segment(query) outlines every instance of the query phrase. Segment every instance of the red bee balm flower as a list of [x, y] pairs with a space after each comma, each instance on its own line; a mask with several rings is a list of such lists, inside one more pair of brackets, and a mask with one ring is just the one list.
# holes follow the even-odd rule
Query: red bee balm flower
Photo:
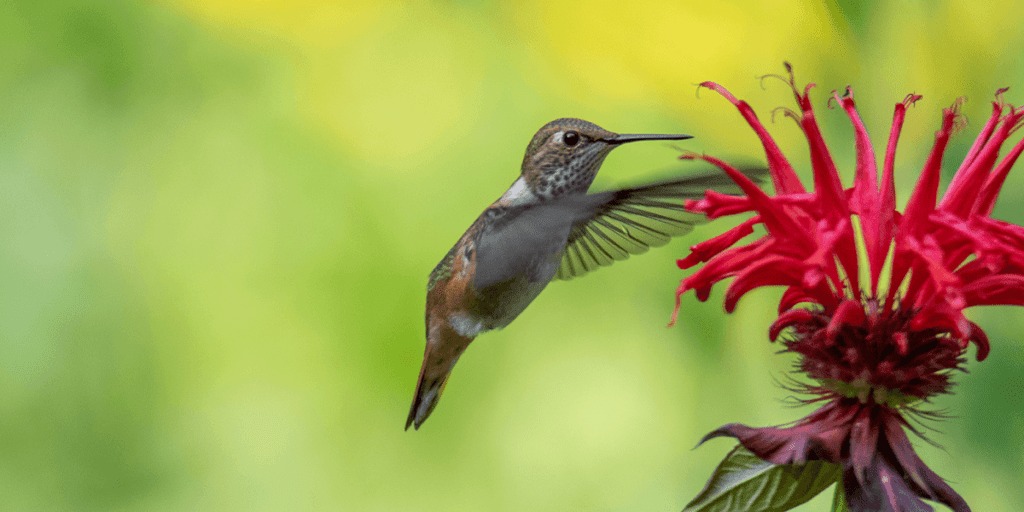
[[[807, 193], [783, 154], [748, 105], [714, 82], [702, 83], [733, 103], [758, 135], [765, 149], [776, 196], [768, 196], [736, 169], [713, 157], [692, 155], [722, 168], [747, 193], [745, 198], [711, 192], [686, 207], [714, 218], [750, 211], [757, 215], [725, 234], [692, 247], [690, 256], [677, 262], [682, 269], [706, 262], [701, 269], [681, 282], [676, 298], [692, 288], [703, 302], [716, 282], [735, 276], [725, 295], [725, 309], [731, 313], [740, 297], [755, 287], [785, 285], [777, 319], [768, 330], [771, 341], [781, 336], [787, 350], [800, 354], [799, 368], [816, 382], [804, 387], [815, 397], [805, 402], [826, 402], [822, 408], [790, 427], [753, 428], [736, 424], [725, 425], [705, 437], [731, 436], [765, 462], [800, 465], [811, 459], [840, 464], [846, 501], [853, 511], [931, 511], [922, 498], [945, 504], [957, 511], [970, 511], [965, 501], [918, 458], [903, 428], [919, 433], [906, 420], [907, 415], [935, 416], [914, 407], [930, 397], [950, 391], [950, 373], [962, 366], [968, 342], [976, 343], [978, 362], [987, 356], [990, 344], [981, 328], [963, 316], [964, 307], [995, 304], [1024, 305], [1024, 228], [989, 218], [1005, 177], [1024, 148], [1022, 140], [999, 162], [1001, 145], [1022, 123], [1024, 111], [1002, 103], [1000, 90], [991, 115], [939, 202], [937, 194], [943, 155], [954, 128], [963, 124], [958, 102], [943, 112], [941, 126], [905, 211], [895, 210], [894, 171], [895, 150], [907, 107], [922, 97], [912, 94], [896, 106], [879, 186], [873, 147], [857, 112], [851, 89], [833, 98], [845, 110], [854, 127], [857, 159], [853, 188], [844, 189], [817, 124], [808, 94], [814, 83], [799, 91], [787, 65], [799, 112], [787, 111], [808, 138], [815, 190]], [[733, 246], [752, 232], [754, 224], [763, 224], [768, 234], [744, 245]]]

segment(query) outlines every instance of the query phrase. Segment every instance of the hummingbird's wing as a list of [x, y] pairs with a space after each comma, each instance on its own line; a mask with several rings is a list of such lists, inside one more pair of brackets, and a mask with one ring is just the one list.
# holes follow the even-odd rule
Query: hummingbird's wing
[[[727, 193], [740, 193], [739, 188], [721, 171], [716, 171], [637, 187], [591, 194], [566, 196], [528, 205], [490, 207], [478, 221], [482, 227], [475, 238], [476, 262], [475, 287], [479, 290], [504, 283], [516, 276], [525, 276], [536, 281], [551, 279], [550, 275], [530, 275], [546, 268], [546, 258], [559, 257], [556, 278], [567, 280], [635, 254], [646, 252], [648, 248], [663, 245], [673, 237], [689, 233], [694, 225], [706, 221], [705, 215], [688, 212], [684, 207], [685, 200], [700, 198], [708, 188]], [[757, 182], [768, 172], [763, 169], [742, 171]]]
[[473, 285], [479, 290], [502, 284], [516, 277], [524, 277], [532, 281], [546, 281], [551, 279], [551, 275], [532, 275], [558, 263], [556, 259], [574, 223], [585, 214], [584, 205], [578, 201], [555, 199], [543, 203], [508, 207], [491, 207], [483, 214], [489, 217], [475, 238], [476, 258], [476, 271]]
[[[738, 188], [726, 174], [718, 172], [661, 182], [639, 187], [589, 194], [582, 199], [587, 203], [583, 209], [587, 214], [578, 217], [571, 227], [567, 242], [556, 277], [563, 280], [569, 280], [633, 255], [646, 252], [649, 248], [664, 245], [673, 237], [689, 233], [695, 225], [708, 221], [704, 215], [687, 211], [684, 206], [685, 200], [702, 198], [706, 190], [711, 189], [725, 193], [740, 193]], [[756, 169], [743, 172], [758, 181], [767, 171]]]

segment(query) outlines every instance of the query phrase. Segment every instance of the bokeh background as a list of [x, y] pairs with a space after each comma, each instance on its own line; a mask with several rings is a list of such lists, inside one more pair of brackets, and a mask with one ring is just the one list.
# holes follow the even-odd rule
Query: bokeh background
[[[765, 340], [779, 291], [757, 290], [725, 316], [719, 288], [706, 304], [686, 295], [680, 325], [666, 328], [687, 247], [728, 227], [728, 221], [711, 224], [670, 245], [572, 282], [552, 284], [510, 328], [481, 337], [461, 360], [440, 406], [420, 431], [402, 431], [423, 349], [423, 307], [427, 274], [474, 218], [515, 179], [526, 143], [540, 125], [561, 116], [583, 117], [618, 132], [681, 132], [697, 135], [685, 148], [738, 158], [762, 160], [756, 138], [726, 101], [694, 84], [714, 79], [751, 102], [766, 122], [773, 107], [794, 105], [782, 82], [756, 80], [792, 61], [799, 80], [819, 83], [813, 97], [843, 176], [852, 177], [852, 134], [843, 111], [824, 108], [828, 92], [852, 84], [870, 134], [884, 142], [893, 105], [911, 91], [925, 96], [908, 115], [897, 162], [899, 201], [905, 201], [937, 128], [940, 110], [964, 94], [970, 126], [948, 149], [947, 181], [986, 117], [994, 90], [1009, 85], [1008, 102], [1024, 103], [1022, 8], [998, 2], [665, 2], [337, 2], [310, 0], [10, 1], [0, 5], [0, 497], [2, 510], [342, 510], [363, 511], [678, 510], [697, 493], [732, 442], [718, 439], [694, 451], [698, 438], [724, 423], [777, 424], [806, 415], [783, 404], [788, 393], [777, 385], [793, 362]], [[935, 401], [952, 416], [930, 435], [943, 449], [916, 441], [924, 460], [981, 511], [1015, 510], [1024, 499], [1023, 311], [1012, 307], [970, 312], [992, 339], [992, 356], [957, 377], [956, 394]], [[608, 158], [595, 189], [690, 170], [666, 144], [624, 146]], [[1024, 171], [1012, 175], [994, 216], [1023, 224]], [[794, 124], [782, 118], [769, 127], [806, 178], [806, 146]], [[800, 509], [826, 510], [830, 491]]]

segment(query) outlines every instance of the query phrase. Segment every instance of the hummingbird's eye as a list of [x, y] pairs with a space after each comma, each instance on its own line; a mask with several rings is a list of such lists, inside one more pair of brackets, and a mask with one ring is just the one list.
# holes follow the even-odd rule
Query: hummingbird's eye
[[571, 147], [576, 145], [580, 141], [580, 137], [578, 133], [574, 131], [567, 131], [563, 136], [563, 141], [565, 145]]

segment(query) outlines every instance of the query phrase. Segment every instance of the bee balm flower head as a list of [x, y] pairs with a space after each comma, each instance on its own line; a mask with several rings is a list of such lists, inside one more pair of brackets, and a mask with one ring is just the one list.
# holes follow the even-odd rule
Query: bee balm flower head
[[[731, 436], [762, 459], [780, 465], [822, 460], [842, 465], [845, 496], [852, 510], [930, 511], [922, 498], [943, 503], [958, 511], [970, 510], [964, 500], [918, 458], [905, 432], [908, 415], [930, 415], [918, 407], [927, 398], [950, 391], [950, 373], [963, 365], [968, 344], [975, 343], [979, 362], [989, 354], [989, 343], [982, 329], [962, 315], [966, 307], [995, 304], [1024, 305], [1024, 229], [989, 217], [1005, 179], [1024, 147], [1019, 141], [1000, 159], [1000, 149], [1024, 119], [1024, 111], [1002, 103], [1000, 90], [992, 113], [940, 200], [937, 195], [943, 157], [951, 134], [963, 124], [957, 104], [943, 110], [940, 128], [905, 210], [895, 210], [894, 155], [907, 108], [921, 97], [912, 94], [896, 106], [879, 182], [874, 148], [856, 110], [851, 89], [832, 98], [844, 109], [854, 128], [857, 159], [853, 187], [844, 188], [817, 124], [809, 96], [813, 83], [800, 92], [790, 72], [788, 78], [800, 110], [786, 112], [797, 121], [808, 141], [814, 180], [813, 192], [807, 191], [750, 106], [714, 82], [700, 84], [719, 93], [736, 106], [763, 143], [776, 195], [768, 196], [737, 170], [715, 157], [690, 155], [721, 167], [748, 194], [744, 198], [710, 192], [687, 207], [713, 218], [753, 211], [755, 216], [722, 235], [692, 247], [690, 256], [677, 262], [682, 269], [705, 263], [679, 286], [676, 299], [692, 289], [704, 301], [715, 283], [734, 277], [725, 294], [725, 309], [731, 312], [742, 295], [761, 286], [784, 286], [778, 318], [769, 329], [770, 340], [781, 339], [787, 350], [800, 355], [799, 368], [814, 381], [805, 388], [822, 407], [791, 427], [753, 428], [736, 424], [723, 426], [706, 437]], [[748, 243], [740, 243], [760, 223], [767, 234]]]

